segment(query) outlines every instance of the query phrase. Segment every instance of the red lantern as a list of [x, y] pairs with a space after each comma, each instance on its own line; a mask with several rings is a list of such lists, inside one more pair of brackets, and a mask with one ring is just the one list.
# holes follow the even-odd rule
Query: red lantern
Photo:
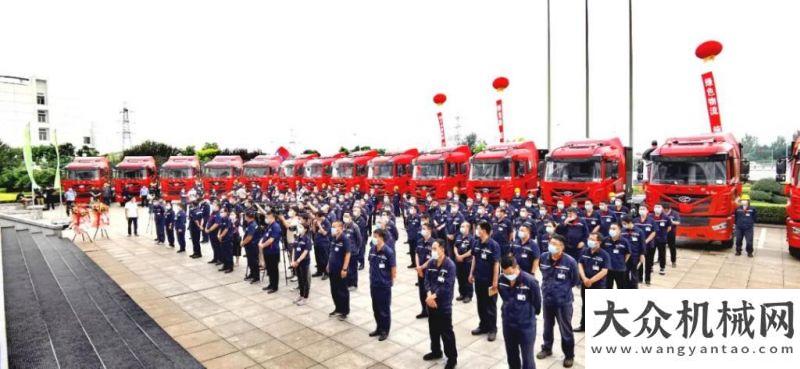
[[509, 80], [505, 77], [499, 77], [494, 80], [492, 86], [499, 92], [501, 92], [509, 86]]
[[708, 61], [713, 60], [716, 56], [720, 54], [723, 48], [722, 44], [719, 42], [714, 40], [710, 40], [700, 44], [696, 49], [695, 52], [696, 57]]
[[447, 99], [446, 95], [442, 93], [438, 93], [433, 97], [433, 101], [435, 104], [440, 106], [445, 103]]

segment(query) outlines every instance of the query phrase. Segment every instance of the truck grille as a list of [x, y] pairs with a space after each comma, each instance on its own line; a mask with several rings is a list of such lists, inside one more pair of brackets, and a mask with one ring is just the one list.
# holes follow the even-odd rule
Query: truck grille
[[702, 213], [710, 211], [710, 199], [705, 195], [681, 194], [672, 194], [664, 196], [676, 205], [680, 213]]
[[679, 227], [683, 226], [694, 227], [700, 227], [709, 226], [711, 218], [705, 217], [691, 217], [681, 216], [681, 224]]

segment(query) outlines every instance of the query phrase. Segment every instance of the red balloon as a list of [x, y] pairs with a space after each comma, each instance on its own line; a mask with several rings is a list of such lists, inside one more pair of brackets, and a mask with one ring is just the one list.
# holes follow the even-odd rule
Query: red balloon
[[441, 105], [445, 103], [447, 99], [446, 95], [442, 93], [437, 93], [433, 98], [433, 102], [437, 105]]
[[505, 77], [499, 77], [494, 80], [492, 85], [495, 89], [499, 91], [503, 91], [505, 89], [509, 86], [509, 80]]
[[713, 40], [709, 40], [700, 44], [696, 49], [695, 52], [696, 57], [703, 59], [712, 59], [721, 53], [723, 47], [721, 43], [717, 41]]

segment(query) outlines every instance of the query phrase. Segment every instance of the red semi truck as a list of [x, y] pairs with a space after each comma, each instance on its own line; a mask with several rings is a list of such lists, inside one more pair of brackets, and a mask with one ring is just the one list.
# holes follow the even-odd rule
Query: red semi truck
[[649, 177], [643, 185], [646, 205], [652, 210], [653, 205], [670, 203], [681, 214], [681, 223], [677, 231], [677, 236], [702, 241], [720, 241], [724, 247], [730, 247], [733, 243], [734, 215], [736, 203], [742, 192], [742, 183], [749, 175], [749, 162], [742, 158], [740, 145], [732, 134], [719, 133], [687, 137], [670, 138], [650, 154], [650, 161]]
[[509, 143], [490, 146], [483, 151], [472, 156], [470, 162], [469, 179], [466, 186], [467, 195], [472, 197], [477, 191], [488, 197], [491, 203], [498, 203], [501, 199], [510, 200], [518, 187], [523, 194], [530, 192], [537, 194], [539, 185], [538, 169], [540, 156], [545, 154], [547, 150], [538, 150], [532, 141]]
[[[787, 157], [785, 161], [779, 161], [777, 164], [778, 175], [776, 179], [779, 182], [789, 181], [785, 185], [785, 193], [788, 197], [788, 201], [786, 209], [786, 236], [790, 254], [795, 257], [800, 258], [800, 136], [792, 142], [788, 148]], [[789, 176], [785, 176], [788, 168]]]
[[226, 193], [232, 190], [234, 182], [241, 176], [243, 167], [243, 161], [241, 157], [237, 155], [219, 155], [203, 165], [203, 186], [205, 191], [209, 193], [214, 190], [217, 193]]
[[448, 191], [458, 191], [453, 196], [459, 196], [464, 193], [469, 171], [468, 165], [471, 154], [469, 147], [465, 145], [436, 149], [422, 154], [413, 161], [413, 172], [410, 184], [412, 195], [422, 202], [429, 194], [435, 199], [440, 200], [445, 198]]
[[201, 178], [200, 165], [199, 160], [194, 156], [172, 156], [161, 166], [159, 174], [162, 198], [168, 201], [179, 200], [182, 188], [187, 192], [195, 186], [197, 180]]
[[61, 177], [61, 184], [63, 192], [71, 187], [76, 193], [76, 203], [90, 203], [92, 190], [99, 194], [105, 184], [110, 184], [111, 180], [111, 172], [108, 159], [104, 157], [76, 157], [73, 161], [64, 167], [64, 173]]
[[336, 160], [333, 164], [333, 169], [331, 185], [341, 191], [349, 191], [356, 189], [361, 193], [365, 192], [368, 186], [367, 177], [368, 172], [367, 165], [369, 161], [378, 155], [377, 150], [364, 150], [351, 153], [345, 157]]
[[601, 201], [611, 201], [611, 194], [625, 202], [630, 198], [632, 179], [632, 149], [623, 146], [618, 137], [604, 140], [590, 140], [570, 141], [552, 151], [546, 159], [543, 179], [541, 183], [541, 196], [547, 206], [554, 206], [561, 199], [567, 207], [576, 201], [579, 205], [588, 200], [595, 204]]
[[284, 157], [277, 155], [259, 155], [243, 164], [243, 168], [242, 175], [239, 180], [249, 189], [255, 183], [262, 189], [266, 189], [273, 183], [277, 183], [279, 180], [280, 167]]
[[132, 197], [139, 197], [141, 187], [148, 187], [152, 181], [158, 181], [158, 174], [155, 159], [151, 156], [126, 156], [120, 163], [115, 166], [113, 184], [115, 192], [115, 200], [123, 206], [126, 199]]
[[419, 156], [419, 151], [415, 148], [404, 151], [384, 154], [376, 157], [369, 161], [367, 180], [370, 189], [375, 190], [376, 195], [381, 196], [387, 193], [393, 193], [395, 189], [402, 194], [410, 190], [409, 184], [412, 176], [411, 162]]
[[278, 189], [281, 191], [285, 191], [288, 189], [296, 190], [302, 185], [302, 181], [304, 174], [304, 167], [307, 162], [320, 156], [319, 154], [315, 153], [309, 154], [302, 154], [292, 159], [285, 160], [281, 164], [280, 176], [281, 178], [278, 184]]
[[338, 159], [345, 157], [345, 153], [336, 153], [338, 154], [312, 159], [306, 163], [304, 169], [305, 171], [302, 183], [306, 189], [311, 190], [315, 187], [321, 190], [325, 186], [330, 186], [332, 173], [332, 164]]

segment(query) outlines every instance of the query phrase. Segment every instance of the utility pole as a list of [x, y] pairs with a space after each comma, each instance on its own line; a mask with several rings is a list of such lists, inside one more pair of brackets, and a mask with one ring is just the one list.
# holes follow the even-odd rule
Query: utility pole
[[454, 119], [455, 119], [456, 123], [455, 128], [456, 131], [455, 136], [455, 141], [456, 145], [460, 144], [461, 142], [460, 129], [461, 128], [460, 121], [460, 116], [458, 115], [456, 115]]
[[131, 133], [130, 123], [129, 118], [129, 110], [124, 104], [121, 112], [122, 116], [122, 151], [124, 151], [128, 148], [132, 146]]
[[552, 106], [551, 101], [551, 23], [550, 19], [551, 15], [550, 4], [551, 0], [547, 0], [547, 148], [550, 149], [551, 145], [551, 110]]
[[585, 68], [585, 104], [586, 108], [585, 115], [585, 134], [588, 140], [590, 134], [589, 121], [589, 114], [590, 110], [589, 99], [589, 88], [590, 84], [589, 77], [589, 22], [588, 1], [590, 0], [585, 0]]
[[633, 48], [632, 25], [632, 0], [628, 0], [628, 33], [629, 43], [628, 58], [629, 74], [628, 76], [629, 92], [629, 146], [632, 150], [634, 146], [633, 125], [634, 121], [633, 112]]

